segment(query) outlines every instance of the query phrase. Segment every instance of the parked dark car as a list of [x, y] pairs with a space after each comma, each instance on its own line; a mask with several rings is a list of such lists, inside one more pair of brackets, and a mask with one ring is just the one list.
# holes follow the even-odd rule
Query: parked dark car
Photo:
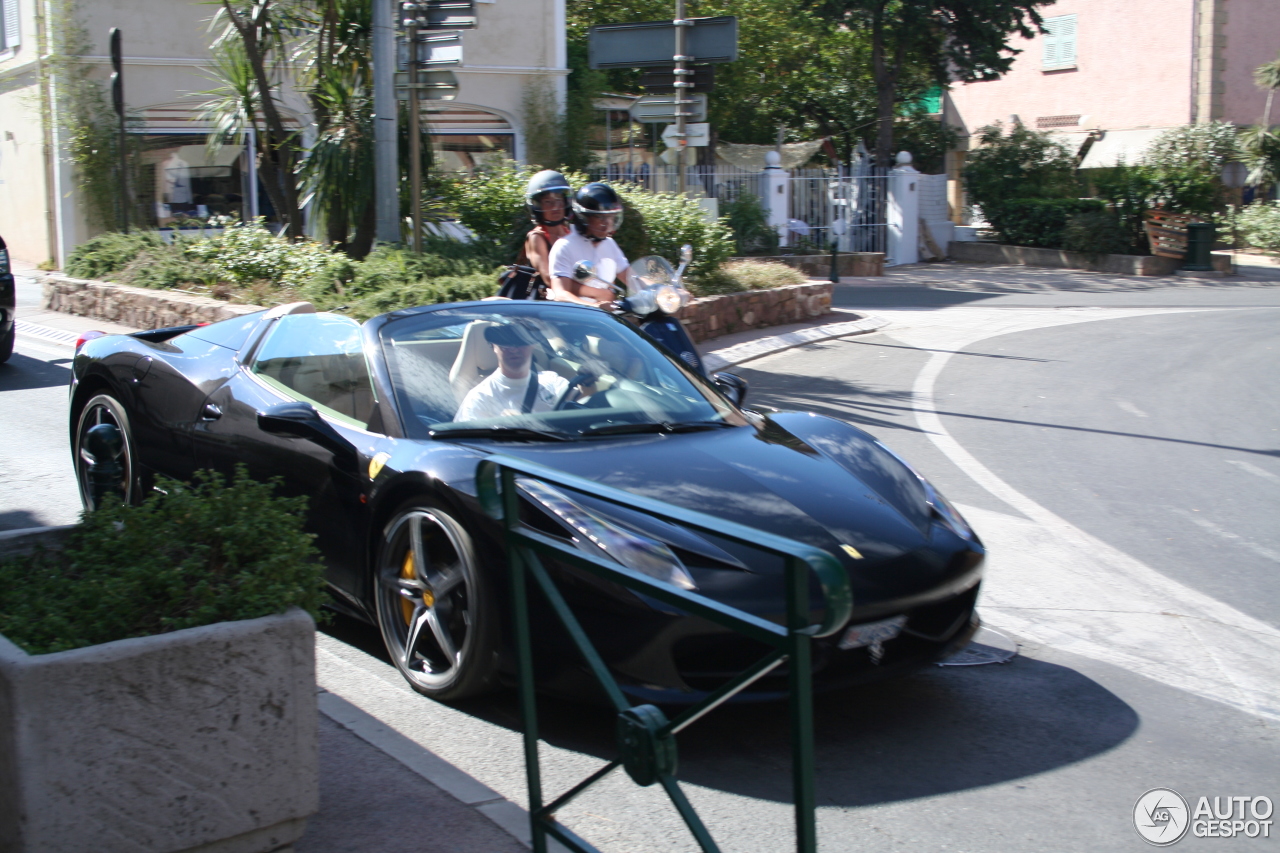
[[[476, 498], [476, 465], [495, 451], [824, 548], [842, 562], [851, 580], [854, 608], [849, 624], [814, 648], [815, 683], [831, 686], [897, 673], [941, 658], [967, 643], [978, 625], [974, 612], [984, 551], [977, 536], [934, 488], [870, 435], [830, 417], [741, 406], [742, 380], [707, 381], [626, 323], [598, 309], [562, 303], [497, 300], [418, 307], [359, 322], [300, 303], [209, 325], [90, 339], [74, 358], [70, 406], [71, 451], [86, 504], [92, 503], [89, 474], [98, 462], [85, 446], [85, 433], [97, 423], [115, 423], [124, 434], [122, 488], [136, 501], [159, 473], [185, 480], [199, 467], [228, 471], [241, 462], [258, 478], [281, 476], [289, 493], [309, 496], [309, 525], [323, 554], [336, 608], [379, 626], [391, 658], [415, 690], [452, 700], [483, 690], [514, 670], [507, 631], [510, 600], [498, 525], [483, 512]], [[584, 550], [769, 619], [781, 621], [784, 598], [781, 559], [526, 477], [519, 486], [527, 523]], [[689, 701], [761, 656], [754, 642], [612, 584], [551, 563], [569, 601], [626, 690], [647, 701]], [[455, 420], [464, 401], [494, 390], [501, 347], [526, 348], [540, 379], [538, 390], [506, 410], [466, 408], [469, 420]], [[541, 683], [574, 691], [585, 668], [561, 635], [535, 614]], [[785, 677], [773, 676], [755, 687], [759, 697], [785, 692]]]
[[0, 363], [6, 362], [12, 354], [14, 348], [15, 336], [16, 287], [7, 246], [0, 235]]

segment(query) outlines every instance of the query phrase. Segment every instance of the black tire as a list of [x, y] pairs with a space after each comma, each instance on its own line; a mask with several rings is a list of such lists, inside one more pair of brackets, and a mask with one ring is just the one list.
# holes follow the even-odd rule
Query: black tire
[[12, 354], [14, 349], [16, 332], [16, 328], [11, 326], [8, 332], [0, 337], [0, 363], [6, 363]]
[[135, 503], [140, 499], [134, 440], [132, 434], [128, 414], [116, 398], [108, 394], [98, 394], [91, 398], [80, 412], [73, 438], [73, 458], [82, 504], [88, 510], [94, 509], [89, 474], [91, 467], [97, 461], [83, 448], [85, 436], [89, 429], [99, 424], [110, 423], [119, 429], [123, 443], [121, 452], [116, 461], [121, 465], [123, 472], [119, 488], [126, 503]]
[[495, 678], [498, 660], [498, 612], [491, 583], [479, 565], [470, 535], [454, 517], [431, 501], [421, 498], [402, 504], [382, 530], [376, 559], [374, 588], [378, 625], [393, 663], [414, 690], [439, 701], [454, 701], [490, 690]]

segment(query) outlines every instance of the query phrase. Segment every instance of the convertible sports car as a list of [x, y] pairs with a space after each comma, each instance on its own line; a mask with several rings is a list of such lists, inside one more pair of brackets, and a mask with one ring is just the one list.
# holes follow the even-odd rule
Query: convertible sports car
[[[159, 473], [186, 480], [200, 467], [226, 471], [243, 462], [255, 478], [282, 477], [289, 493], [309, 495], [309, 524], [323, 553], [335, 608], [378, 624], [392, 660], [414, 689], [440, 699], [457, 699], [484, 690], [513, 673], [505, 560], [497, 526], [476, 499], [476, 464], [497, 452], [824, 548], [847, 568], [855, 604], [850, 624], [814, 647], [815, 683], [822, 688], [879, 677], [934, 661], [965, 645], [975, 630], [983, 546], [964, 520], [925, 480], [870, 435], [832, 418], [742, 406], [745, 382], [728, 374], [707, 381], [625, 322], [595, 308], [562, 303], [495, 300], [419, 307], [378, 316], [363, 324], [300, 302], [213, 324], [90, 339], [75, 356], [70, 399], [71, 449], [86, 506], [93, 502], [90, 427], [111, 422], [122, 432], [120, 489], [136, 502]], [[527, 477], [519, 485], [525, 522], [582, 549], [766, 618], [780, 622], [784, 597], [780, 559]], [[566, 565], [548, 566], [623, 688], [644, 701], [689, 701], [716, 687], [762, 655], [755, 642]], [[534, 613], [540, 683], [553, 690], [579, 690], [586, 671], [557, 626]], [[757, 698], [785, 692], [785, 673], [776, 673], [754, 686]], [[525, 390], [530, 363], [538, 386]]]

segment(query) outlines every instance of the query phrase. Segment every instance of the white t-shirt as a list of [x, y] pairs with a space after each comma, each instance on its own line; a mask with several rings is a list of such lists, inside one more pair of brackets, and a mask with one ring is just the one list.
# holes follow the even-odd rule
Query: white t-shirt
[[[630, 264], [613, 238], [608, 238], [598, 243], [592, 241], [582, 235], [574, 228], [571, 233], [557, 241], [552, 247], [549, 262], [550, 269], [553, 276], [574, 279], [574, 268], [577, 263], [584, 260], [591, 261], [599, 273], [601, 261], [609, 257], [616, 263], [616, 274], [622, 274]], [[584, 284], [595, 287], [605, 287], [599, 281], [591, 280]]]
[[[455, 417], [456, 422], [520, 414], [528, 386], [528, 376], [520, 379], [507, 378], [499, 369], [468, 391]], [[553, 371], [540, 371], [538, 375], [538, 388], [532, 408], [532, 412], [549, 411], [568, 388], [568, 381]]]

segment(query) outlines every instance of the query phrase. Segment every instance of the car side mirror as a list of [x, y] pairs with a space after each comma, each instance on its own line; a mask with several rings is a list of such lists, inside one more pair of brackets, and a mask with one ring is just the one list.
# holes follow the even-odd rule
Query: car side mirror
[[269, 434], [306, 439], [332, 452], [335, 464], [345, 470], [354, 470], [358, 455], [355, 447], [322, 418], [312, 405], [300, 401], [274, 405], [257, 414], [258, 427]]
[[716, 386], [724, 396], [730, 400], [735, 406], [740, 407], [744, 404], [748, 389], [748, 381], [735, 374], [722, 372], [714, 374], [712, 378]]
[[574, 278], [579, 281], [586, 281], [595, 278], [595, 266], [593, 262], [587, 260], [583, 260], [576, 263], [574, 267]]

